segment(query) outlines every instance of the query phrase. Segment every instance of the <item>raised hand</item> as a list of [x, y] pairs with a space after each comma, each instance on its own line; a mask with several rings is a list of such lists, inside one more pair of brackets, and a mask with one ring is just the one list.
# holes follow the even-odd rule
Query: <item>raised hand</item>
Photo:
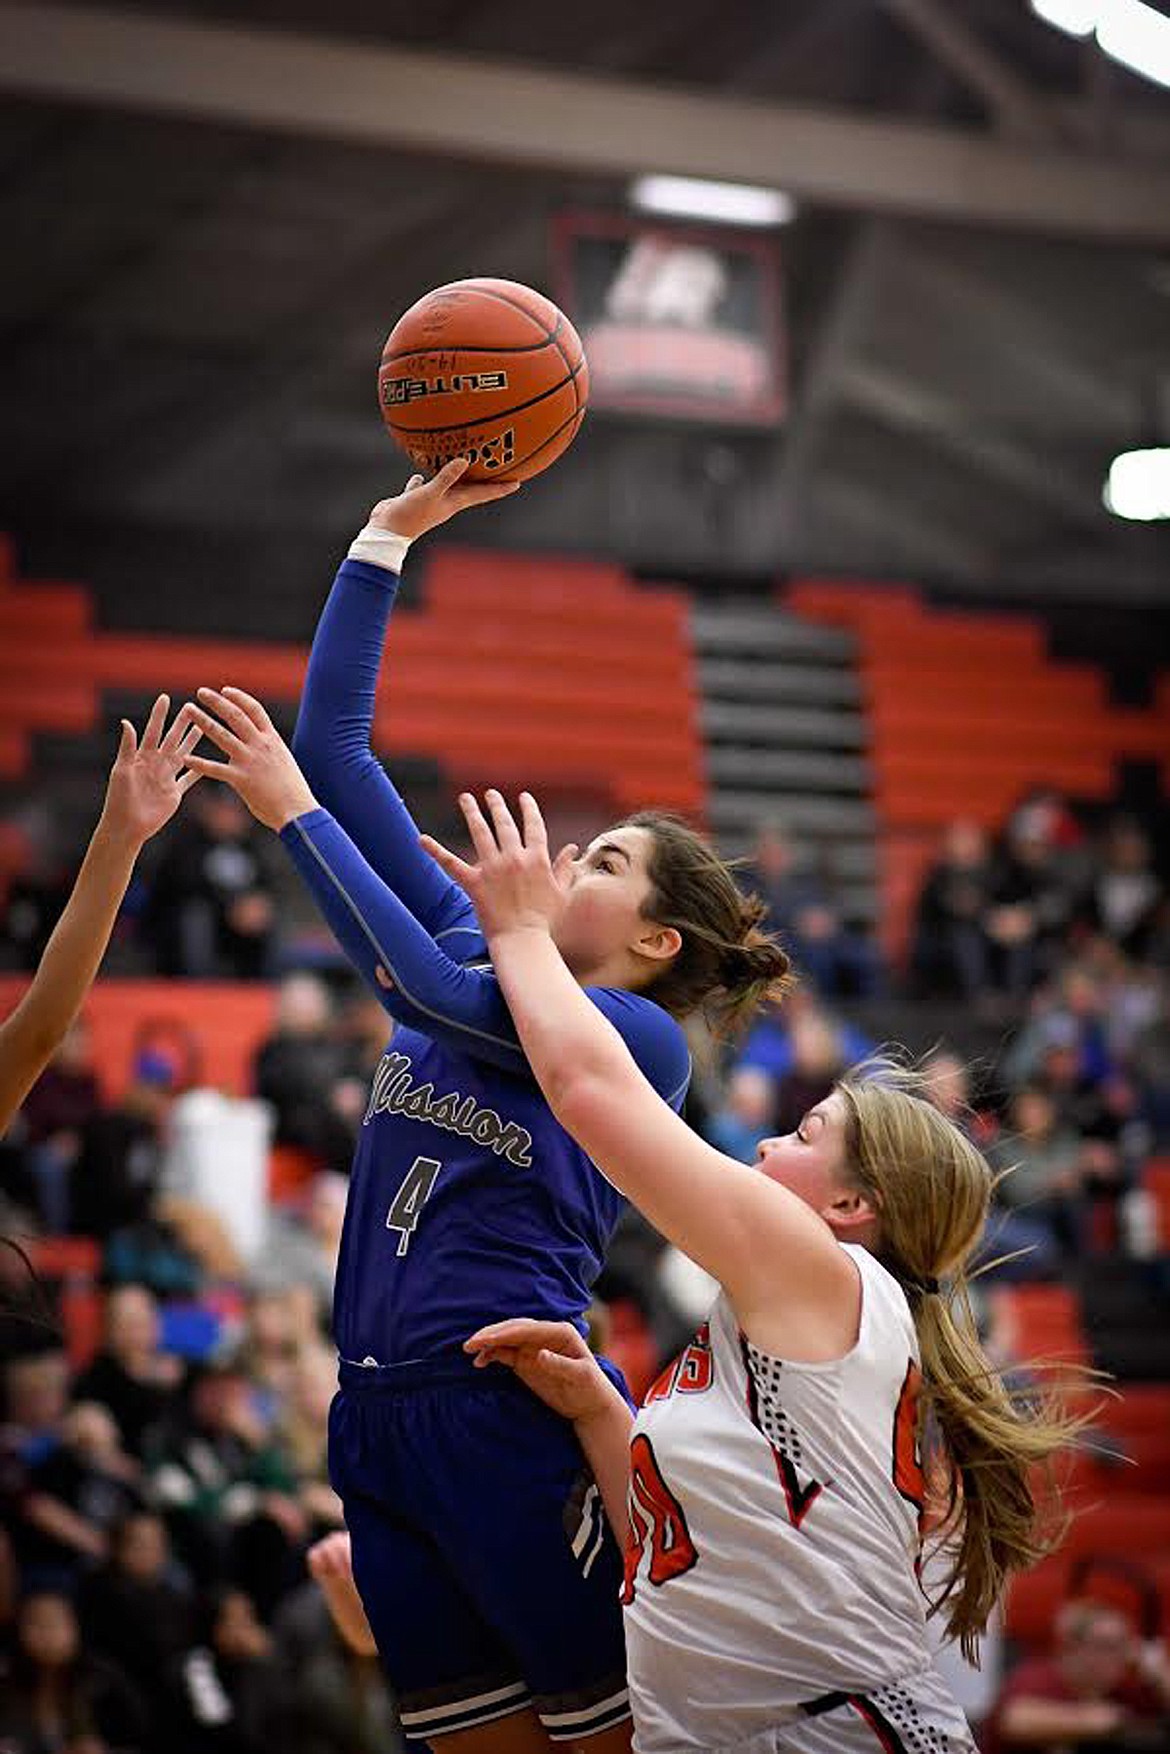
[[138, 847], [155, 833], [175, 814], [183, 797], [200, 776], [188, 757], [199, 737], [181, 711], [164, 737], [163, 732], [171, 700], [161, 693], [153, 705], [140, 742], [131, 722], [122, 719], [119, 748], [109, 778], [103, 810], [103, 821], [128, 842]]
[[576, 1421], [590, 1418], [608, 1409], [614, 1391], [579, 1332], [569, 1323], [518, 1318], [484, 1326], [464, 1343], [464, 1351], [473, 1354], [477, 1369], [493, 1363], [507, 1365], [544, 1402], [563, 1417]]
[[199, 705], [187, 702], [178, 716], [215, 744], [228, 758], [225, 762], [188, 754], [188, 765], [201, 775], [222, 781], [231, 787], [260, 822], [277, 832], [294, 818], [315, 808], [317, 803], [293, 755], [258, 700], [239, 688], [228, 686], [221, 691], [205, 687], [198, 690]]
[[370, 512], [369, 523], [412, 540], [466, 509], [509, 497], [522, 484], [515, 481], [481, 482], [459, 485], [469, 465], [469, 458], [459, 457], [448, 462], [430, 481], [420, 474], [412, 475], [401, 494], [378, 502]]
[[485, 795], [490, 824], [472, 793], [461, 794], [459, 801], [478, 861], [470, 864], [427, 834], [420, 837], [422, 846], [471, 899], [488, 940], [507, 932], [530, 929], [550, 931], [565, 904], [572, 881], [571, 871], [578, 847], [569, 844], [550, 862], [545, 824], [535, 800], [527, 791], [520, 794], [521, 833], [500, 792], [490, 788]]

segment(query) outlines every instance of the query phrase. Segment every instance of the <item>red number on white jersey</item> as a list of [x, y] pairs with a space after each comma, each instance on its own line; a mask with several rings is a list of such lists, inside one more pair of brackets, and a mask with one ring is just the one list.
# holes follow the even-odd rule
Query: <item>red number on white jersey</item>
[[704, 1323], [697, 1332], [694, 1339], [675, 1360], [662, 1371], [645, 1396], [643, 1404], [647, 1406], [659, 1400], [667, 1399], [676, 1390], [681, 1393], [700, 1393], [709, 1388], [713, 1379], [713, 1370], [708, 1323]]
[[895, 1414], [893, 1434], [893, 1481], [900, 1495], [916, 1508], [921, 1528], [926, 1496], [926, 1484], [921, 1454], [919, 1426], [922, 1377], [919, 1367], [911, 1360], [908, 1364]]
[[636, 1433], [631, 1443], [630, 1480], [628, 1499], [630, 1531], [625, 1557], [625, 1578], [621, 1601], [627, 1605], [634, 1597], [636, 1576], [648, 1542], [650, 1547], [650, 1561], [647, 1572], [650, 1583], [658, 1586], [690, 1570], [697, 1563], [698, 1555], [691, 1538], [682, 1507], [662, 1477], [651, 1443], [644, 1433]]

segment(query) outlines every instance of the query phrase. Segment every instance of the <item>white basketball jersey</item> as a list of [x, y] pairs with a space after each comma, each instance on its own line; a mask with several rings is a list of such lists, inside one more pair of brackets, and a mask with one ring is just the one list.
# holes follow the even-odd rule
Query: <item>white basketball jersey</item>
[[846, 1358], [827, 1364], [793, 1364], [762, 1354], [743, 1336], [724, 1292], [695, 1340], [650, 1391], [631, 1437], [630, 1534], [625, 1593], [629, 1674], [639, 1754], [733, 1748], [831, 1695], [857, 1697], [888, 1688], [932, 1748], [968, 1734], [965, 1720], [933, 1668], [925, 1633], [925, 1603], [917, 1579], [922, 1478], [916, 1444], [919, 1361], [914, 1325], [901, 1287], [865, 1249], [847, 1248], [861, 1275], [862, 1305], [858, 1342]]

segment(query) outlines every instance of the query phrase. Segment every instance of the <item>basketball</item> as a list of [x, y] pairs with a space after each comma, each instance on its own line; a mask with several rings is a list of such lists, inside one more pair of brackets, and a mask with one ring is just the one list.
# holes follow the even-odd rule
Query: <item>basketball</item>
[[527, 479], [545, 470], [567, 449], [581, 426], [587, 405], [589, 377], [583, 347], [573, 326], [552, 301], [525, 285], [501, 279], [475, 278], [450, 283], [428, 293], [405, 312], [386, 340], [379, 375], [379, 401], [386, 426], [416, 468], [430, 476], [454, 457], [468, 455], [472, 463], [464, 480]]

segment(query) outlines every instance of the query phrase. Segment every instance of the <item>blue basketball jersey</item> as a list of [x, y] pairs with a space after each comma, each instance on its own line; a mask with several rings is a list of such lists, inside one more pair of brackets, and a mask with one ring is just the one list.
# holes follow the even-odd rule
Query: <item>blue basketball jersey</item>
[[[592, 1286], [623, 1201], [555, 1119], [528, 1068], [469, 900], [419, 848], [416, 826], [368, 744], [382, 644], [397, 579], [377, 566], [348, 561], [338, 575], [314, 642], [294, 747], [322, 806], [285, 827], [281, 837], [343, 947], [398, 1024], [371, 1086], [356, 1153], [335, 1290], [335, 1335], [341, 1356], [355, 1364], [390, 1365], [450, 1353], [486, 1321], [519, 1314], [582, 1323]], [[689, 1076], [689, 1056], [679, 1024], [650, 999], [621, 990], [587, 989], [665, 1101], [681, 1107]]]

